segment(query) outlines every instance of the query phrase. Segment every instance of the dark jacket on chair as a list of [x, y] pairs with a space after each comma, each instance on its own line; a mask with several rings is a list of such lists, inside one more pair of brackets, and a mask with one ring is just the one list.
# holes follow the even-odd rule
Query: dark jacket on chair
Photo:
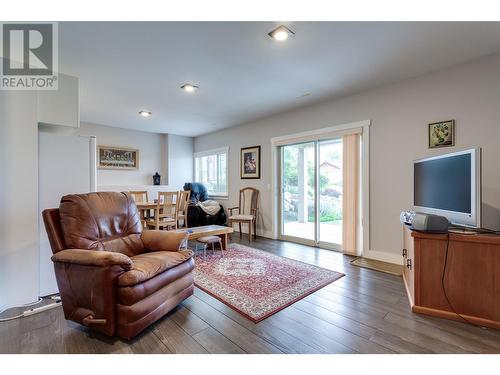
[[191, 192], [190, 196], [190, 200], [192, 204], [195, 204], [199, 202], [203, 202], [207, 200], [208, 199], [208, 195], [206, 187], [201, 183], [194, 182], [192, 183], [185, 183], [183, 189], [186, 190], [190, 190]]
[[226, 215], [222, 205], [217, 215], [210, 215], [204, 212], [202, 208], [196, 205], [199, 202], [203, 202], [208, 199], [207, 188], [201, 183], [192, 182], [194, 183], [184, 183], [184, 190], [191, 190], [191, 194], [190, 196], [191, 202], [188, 208], [188, 221], [190, 227], [194, 227], [208, 225], [225, 225], [226, 221]]

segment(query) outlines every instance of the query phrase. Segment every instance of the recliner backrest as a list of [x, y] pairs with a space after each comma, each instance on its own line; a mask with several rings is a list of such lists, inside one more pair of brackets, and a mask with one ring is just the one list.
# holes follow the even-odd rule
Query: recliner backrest
[[66, 247], [71, 248], [118, 252], [130, 256], [142, 253], [144, 248], [141, 238], [142, 227], [139, 213], [133, 199], [128, 193], [106, 192], [97, 192], [95, 193], [66, 195], [61, 200], [59, 211], [61, 227]]
[[66, 247], [64, 240], [60, 223], [59, 208], [54, 208], [50, 209], [45, 209], [42, 213], [42, 215], [49, 242], [53, 253], [54, 254], [65, 249]]

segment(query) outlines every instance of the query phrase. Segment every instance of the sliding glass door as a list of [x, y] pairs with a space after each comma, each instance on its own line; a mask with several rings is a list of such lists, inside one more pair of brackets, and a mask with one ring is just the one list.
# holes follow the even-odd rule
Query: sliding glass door
[[315, 246], [321, 246], [327, 248], [340, 249], [342, 244], [342, 138], [310, 142], [281, 146], [280, 154], [281, 158], [280, 163], [281, 168], [280, 225], [282, 238]]
[[319, 154], [319, 179], [318, 184], [319, 212], [318, 214], [319, 224], [318, 243], [329, 245], [340, 249], [342, 245], [342, 229], [343, 217], [342, 213], [343, 199], [342, 193], [343, 189], [343, 179], [342, 138], [328, 140], [318, 142]]
[[312, 142], [299, 144], [282, 146], [282, 200], [282, 233], [284, 236], [300, 238], [312, 243], [316, 240], [315, 213], [315, 172], [316, 144]]

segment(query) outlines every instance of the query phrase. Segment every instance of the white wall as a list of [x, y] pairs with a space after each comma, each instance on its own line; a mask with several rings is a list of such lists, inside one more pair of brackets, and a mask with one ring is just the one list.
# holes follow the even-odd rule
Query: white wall
[[[52, 251], [41, 213], [43, 210], [58, 207], [62, 196], [68, 194], [75, 194], [86, 193], [96, 190], [95, 167], [95, 139], [82, 136], [77, 136], [56, 130], [62, 126], [54, 126], [50, 127], [39, 125], [38, 144], [38, 175], [39, 229], [39, 295], [43, 296], [58, 293], [58, 289], [55, 276], [53, 262], [51, 261]], [[94, 157], [88, 154], [93, 151]]]
[[38, 202], [38, 122], [43, 121], [53, 126], [52, 130], [59, 129], [64, 132], [72, 132], [78, 123], [78, 90], [79, 84], [77, 78], [59, 73], [60, 84], [58, 92], [38, 91], [0, 91], [0, 309], [36, 301], [39, 294], [39, 229], [40, 214]]
[[169, 133], [168, 140], [169, 186], [176, 190], [181, 190], [185, 182], [193, 182], [194, 172], [193, 170], [194, 164], [193, 156], [194, 152], [194, 145], [192, 137], [188, 137], [170, 134]]
[[24, 91], [0, 91], [0, 309], [37, 300], [38, 294], [38, 205], [37, 116], [37, 101], [36, 92]]
[[[412, 206], [412, 160], [419, 158], [444, 153], [468, 147], [480, 146], [483, 150], [483, 226], [500, 230], [500, 54], [498, 54], [431, 74], [368, 91], [352, 96], [325, 102], [284, 113], [251, 123], [195, 138], [195, 152], [226, 146], [230, 146], [229, 167], [230, 198], [224, 205], [235, 206], [239, 189], [245, 186], [253, 186], [261, 191], [261, 217], [258, 232], [263, 235], [271, 236], [271, 153], [270, 138], [277, 136], [362, 120], [371, 120], [370, 139], [370, 247], [372, 251], [389, 253], [386, 260], [398, 259], [401, 248], [401, 228], [399, 222], [399, 212]], [[452, 148], [429, 150], [427, 141], [428, 123], [450, 119], [456, 119], [456, 146]], [[262, 145], [262, 178], [258, 180], [240, 180], [239, 175], [239, 147]]]
[[[150, 199], [156, 198], [158, 191], [167, 191], [180, 190], [185, 182], [193, 181], [193, 138], [168, 134], [163, 134], [139, 131], [87, 123], [82, 123], [77, 134], [96, 135], [98, 145], [119, 146], [139, 149], [139, 170], [117, 170], [97, 169], [97, 191], [114, 191], [145, 190], [149, 192]], [[160, 186], [153, 186], [152, 176], [157, 171], [162, 177]]]

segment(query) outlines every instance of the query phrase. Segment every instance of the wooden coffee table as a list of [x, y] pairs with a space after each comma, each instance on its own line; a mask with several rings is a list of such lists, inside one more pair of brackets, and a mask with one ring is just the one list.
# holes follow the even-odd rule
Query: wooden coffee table
[[227, 240], [228, 234], [233, 233], [233, 228], [224, 226], [214, 225], [206, 225], [208, 226], [203, 226], [179, 229], [175, 232], [181, 232], [185, 233], [187, 231], [192, 231], [187, 238], [190, 240], [195, 240], [198, 238], [206, 236], [217, 236], [221, 237], [222, 241], [222, 246], [224, 250], [227, 250]]

